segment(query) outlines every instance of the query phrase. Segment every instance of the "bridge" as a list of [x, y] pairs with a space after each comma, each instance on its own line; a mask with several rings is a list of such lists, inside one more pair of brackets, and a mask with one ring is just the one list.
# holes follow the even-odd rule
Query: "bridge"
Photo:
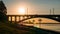
[[[39, 17], [46, 18], [58, 21], [60, 22], [60, 15], [7, 15], [8, 17], [8, 21], [12, 22], [17, 22], [18, 23], [23, 21], [26, 20], [33, 18], [38, 18]], [[18, 18], [18, 19], [17, 20], [17, 18]], [[21, 20], [21, 18], [22, 18], [22, 19]], [[14, 18], [14, 21], [13, 20]]]

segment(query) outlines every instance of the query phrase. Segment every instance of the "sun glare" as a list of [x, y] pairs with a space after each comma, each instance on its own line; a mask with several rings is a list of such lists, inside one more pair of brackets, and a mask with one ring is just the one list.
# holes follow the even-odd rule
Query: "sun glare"
[[20, 14], [25, 14], [25, 8], [19, 8], [19, 10], [18, 10]]

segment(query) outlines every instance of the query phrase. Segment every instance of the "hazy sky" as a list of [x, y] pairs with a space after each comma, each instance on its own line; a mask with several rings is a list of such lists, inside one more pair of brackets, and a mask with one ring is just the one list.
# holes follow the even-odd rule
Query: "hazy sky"
[[21, 7], [28, 8], [28, 13], [31, 14], [49, 14], [49, 13], [50, 8], [52, 12], [53, 11], [52, 8], [56, 9], [54, 10], [55, 12], [55, 14], [60, 14], [60, 0], [3, 0], [7, 8], [8, 15], [9, 14], [19, 14], [18, 9]]

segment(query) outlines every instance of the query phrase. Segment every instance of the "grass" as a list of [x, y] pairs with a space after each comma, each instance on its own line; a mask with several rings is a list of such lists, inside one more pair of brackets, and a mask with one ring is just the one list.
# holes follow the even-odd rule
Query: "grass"
[[34, 32], [26, 31], [28, 30], [23, 30], [16, 28], [15, 24], [6, 23], [0, 22], [0, 34], [34, 34]]
[[42, 29], [31, 26], [30, 28], [30, 26], [20, 25], [7, 22], [0, 22], [0, 34], [60, 34], [60, 33], [52, 32], [54, 31], [46, 30]]

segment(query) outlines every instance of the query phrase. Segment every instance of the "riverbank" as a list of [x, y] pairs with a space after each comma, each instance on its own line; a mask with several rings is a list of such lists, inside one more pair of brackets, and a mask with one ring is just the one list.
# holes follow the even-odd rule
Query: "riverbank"
[[37, 28], [32, 26], [28, 26], [15, 24], [6, 23], [0, 22], [0, 34], [60, 34], [59, 32], [52, 31], [43, 29]]

